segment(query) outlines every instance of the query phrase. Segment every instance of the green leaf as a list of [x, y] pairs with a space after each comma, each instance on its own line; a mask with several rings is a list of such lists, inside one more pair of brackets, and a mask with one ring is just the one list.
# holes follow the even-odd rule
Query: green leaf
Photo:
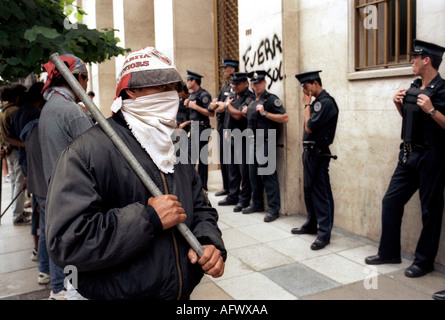
[[13, 14], [20, 20], [24, 20], [26, 17], [22, 10], [21, 9], [16, 3], [15, 1], [9, 1], [9, 7], [12, 13]]
[[[66, 16], [63, 12], [66, 4], [73, 4], [72, 0], [26, 0], [0, 0], [0, 75], [6, 82], [18, 77], [25, 77], [32, 72], [41, 72], [41, 66], [48, 61], [50, 54], [54, 52], [65, 53], [73, 53], [86, 62], [98, 63], [115, 56], [123, 54], [129, 50], [117, 46], [118, 40], [114, 35], [114, 30], [110, 29], [101, 31], [88, 29], [86, 25], [78, 23], [76, 29], [64, 29], [64, 21]], [[86, 13], [80, 8], [74, 5], [77, 10], [77, 18]]]
[[41, 34], [47, 38], [50, 39], [54, 39], [60, 36], [60, 34], [54, 29], [53, 29], [42, 27], [41, 30]]
[[12, 66], [18, 66], [16, 65], [20, 64], [21, 60], [15, 57], [10, 57], [12, 58], [7, 59], [7, 63]]
[[44, 51], [42, 47], [38, 45], [36, 45], [32, 47], [28, 54], [28, 59], [30, 64], [31, 63], [37, 61], [43, 56], [43, 51]]
[[10, 43], [8, 39], [8, 34], [5, 32], [0, 30], [0, 44], [3, 46], [8, 46]]
[[33, 26], [32, 29], [26, 30], [24, 34], [25, 41], [26, 40], [27, 40], [31, 42], [35, 41], [38, 35], [40, 34], [49, 39], [54, 39], [60, 36], [60, 34], [54, 29], [38, 26]]

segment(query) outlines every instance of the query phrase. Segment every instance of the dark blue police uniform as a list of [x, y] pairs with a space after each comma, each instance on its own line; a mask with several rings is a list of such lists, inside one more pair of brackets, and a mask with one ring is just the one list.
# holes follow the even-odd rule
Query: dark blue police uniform
[[[216, 114], [217, 122], [217, 129], [219, 136], [219, 147], [220, 163], [222, 178], [223, 186], [223, 190], [215, 195], [218, 195], [216, 196], [227, 195], [229, 190], [229, 166], [225, 162], [223, 158], [223, 151], [224, 137], [223, 135], [224, 125], [225, 112]], [[227, 102], [230, 94], [231, 94], [231, 86], [228, 82], [221, 90], [217, 96], [217, 101], [223, 102]], [[236, 72], [239, 67], [239, 61], [231, 59], [223, 59], [222, 64], [219, 68], [225, 68], [229, 67], [234, 68]]]
[[[445, 173], [445, 131], [433, 118], [436, 110], [445, 115], [445, 80], [438, 74], [426, 87], [422, 89], [422, 79], [415, 80], [406, 92], [401, 109], [402, 117], [402, 143], [400, 149], [398, 162], [387, 191], [382, 202], [382, 233], [379, 247], [378, 255], [367, 257], [364, 262], [374, 265], [386, 263], [401, 263], [401, 226], [404, 207], [416, 191], [419, 190], [423, 227], [417, 245], [413, 264], [405, 270], [405, 276], [410, 277], [420, 277], [433, 270], [439, 245], [444, 205]], [[414, 52], [409, 54], [415, 56], [427, 54], [442, 58], [445, 48], [434, 44], [414, 39]], [[418, 96], [424, 94], [430, 98], [434, 108], [429, 115], [418, 106]]]
[[419, 190], [422, 212], [423, 228], [416, 248], [414, 264], [424, 270], [432, 271], [439, 244], [444, 203], [443, 194], [445, 183], [445, 130], [439, 126], [436, 122], [417, 105], [417, 98], [419, 94], [424, 94], [430, 97], [433, 105], [436, 109], [445, 114], [445, 82], [438, 74], [424, 90], [420, 89], [422, 83], [420, 79], [416, 80], [406, 94], [403, 105], [402, 139], [403, 141], [399, 155], [399, 161], [387, 191], [382, 202], [382, 233], [378, 255], [383, 258], [400, 258], [401, 250], [400, 240], [401, 234], [401, 223], [405, 205], [417, 190]]
[[[190, 157], [193, 164], [198, 163], [198, 170], [202, 183], [203, 189], [208, 190], [207, 181], [208, 183], [208, 141], [201, 141], [200, 137], [203, 131], [211, 128], [210, 124], [210, 120], [208, 116], [202, 114], [194, 109], [190, 109], [190, 117], [192, 130], [189, 141], [189, 152], [191, 152]], [[208, 108], [212, 99], [210, 94], [204, 88], [200, 87], [197, 92], [193, 92], [189, 97], [189, 101], [196, 101], [197, 105], [208, 110], [209, 112], [214, 112]], [[203, 76], [187, 70], [188, 76], [186, 77], [196, 79], [201, 79]], [[193, 133], [195, 127], [199, 128], [199, 136]], [[196, 137], [199, 141], [194, 141]], [[191, 149], [195, 147], [195, 150]]]
[[[190, 109], [184, 105], [184, 100], [180, 98], [178, 111], [176, 119], [177, 123], [178, 126], [183, 123], [190, 120]], [[190, 125], [189, 125], [183, 128], [185, 129], [182, 129], [188, 133], [190, 130]]]
[[[217, 129], [219, 137], [219, 151], [221, 171], [222, 177], [223, 187], [223, 191], [221, 195], [225, 195], [228, 194], [229, 186], [229, 171], [228, 164], [224, 160], [223, 155], [224, 133], [223, 135], [224, 125], [224, 121], [225, 115], [227, 112], [226, 110], [225, 112], [216, 114], [217, 120]], [[221, 90], [217, 96], [217, 100], [225, 102], [227, 101], [231, 92], [231, 88], [230, 84], [226, 84]]]
[[329, 147], [334, 140], [337, 124], [339, 110], [334, 98], [329, 95], [324, 89], [310, 106], [311, 113], [311, 117], [308, 122], [308, 126], [313, 133], [309, 134], [305, 131], [303, 137], [304, 150], [303, 155], [304, 179], [304, 196], [307, 213], [307, 221], [303, 227], [309, 231], [316, 231], [319, 239], [323, 240], [325, 243], [329, 243], [333, 226], [334, 216], [334, 202], [330, 183], [329, 170], [330, 157], [331, 153]]
[[[252, 190], [252, 201], [251, 206], [242, 212], [245, 213], [264, 211], [264, 204], [263, 193], [265, 190], [268, 207], [268, 212], [270, 216], [278, 217], [281, 208], [279, 183], [277, 171], [275, 169], [272, 174], [262, 175], [258, 173], [260, 168], [267, 168], [270, 162], [262, 163], [258, 161], [258, 156], [269, 159], [269, 156], [276, 157], [276, 150], [268, 150], [269, 146], [268, 140], [271, 131], [278, 132], [279, 124], [259, 114], [255, 107], [263, 104], [265, 112], [277, 114], [285, 114], [286, 111], [282, 104], [281, 100], [275, 95], [270, 93], [266, 90], [259, 99], [254, 101], [249, 104], [247, 112], [248, 129], [252, 130], [254, 137], [250, 139], [249, 154], [248, 158], [250, 182]], [[249, 77], [251, 81], [265, 79], [265, 73], [257, 75], [249, 73]], [[257, 152], [263, 148], [265, 154], [261, 155]], [[264, 132], [264, 136], [262, 136], [261, 132]]]
[[[229, 193], [225, 201], [227, 204], [236, 204], [234, 211], [238, 212], [250, 205], [251, 193], [252, 192], [249, 177], [249, 167], [247, 163], [247, 153], [246, 149], [247, 143], [247, 137], [244, 135], [247, 128], [247, 117], [237, 120], [226, 110], [224, 122], [224, 130], [227, 131], [229, 140], [225, 140], [226, 146], [225, 150], [230, 150], [231, 159], [224, 159], [229, 161]], [[231, 104], [236, 110], [240, 111], [248, 107], [251, 102], [255, 100], [255, 95], [247, 88], [241, 96], [235, 99]], [[232, 75], [231, 83], [239, 83], [243, 81], [247, 81], [247, 74], [243, 73], [236, 73]], [[235, 139], [237, 135], [241, 136], [241, 140]]]

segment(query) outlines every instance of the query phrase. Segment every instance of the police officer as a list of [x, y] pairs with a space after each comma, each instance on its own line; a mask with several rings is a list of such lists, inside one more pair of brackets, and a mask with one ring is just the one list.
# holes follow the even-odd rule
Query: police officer
[[[333, 227], [334, 213], [334, 202], [330, 183], [329, 170], [329, 164], [332, 156], [329, 147], [332, 143], [334, 139], [336, 130], [339, 111], [335, 100], [323, 88], [319, 73], [322, 71], [315, 71], [296, 75], [296, 78], [300, 81], [304, 94], [303, 98], [304, 108], [304, 125], [303, 144], [304, 148], [303, 157], [304, 179], [304, 196], [307, 213], [307, 222], [300, 228], [295, 228], [290, 231], [294, 234], [317, 234], [317, 238], [311, 246], [311, 250], [320, 250], [330, 243], [331, 232]], [[316, 99], [311, 103], [313, 96]]]
[[189, 136], [191, 128], [190, 109], [184, 105], [185, 100], [188, 99], [189, 95], [190, 95], [187, 88], [185, 84], [178, 90], [179, 102], [179, 106], [176, 119], [177, 128], [176, 132], [175, 147], [176, 156], [180, 163], [190, 163], [189, 156]]
[[394, 97], [393, 101], [402, 118], [402, 141], [398, 164], [382, 202], [382, 232], [378, 254], [365, 259], [366, 264], [377, 265], [387, 263], [401, 263], [400, 255], [401, 247], [400, 241], [401, 223], [405, 205], [416, 191], [419, 190], [422, 213], [422, 219], [423, 227], [418, 241], [413, 264], [405, 270], [405, 277], [420, 277], [432, 271], [439, 244], [444, 206], [445, 167], [445, 82], [438, 72], [445, 48], [432, 43], [418, 40], [414, 40], [414, 52], [410, 52], [413, 74], [421, 77], [414, 81], [408, 90], [400, 90]]
[[226, 112], [226, 107], [225, 105], [228, 99], [231, 92], [231, 88], [230, 79], [232, 73], [238, 72], [239, 65], [239, 61], [230, 59], [223, 59], [221, 67], [223, 71], [224, 79], [226, 83], [219, 93], [217, 97], [213, 99], [213, 100], [209, 107], [212, 110], [216, 113], [217, 121], [217, 129], [219, 137], [219, 147], [220, 163], [222, 178], [223, 186], [223, 190], [215, 193], [215, 196], [223, 196], [229, 194], [229, 171], [228, 164], [224, 161], [223, 156], [223, 130], [224, 120]]
[[[191, 152], [191, 160], [194, 165], [198, 160], [198, 172], [201, 178], [203, 189], [207, 191], [208, 173], [208, 141], [201, 141], [201, 136], [204, 130], [211, 128], [209, 117], [214, 117], [214, 112], [208, 108], [211, 102], [211, 95], [206, 90], [201, 87], [201, 80], [203, 76], [197, 73], [187, 70], [187, 89], [192, 91], [188, 99], [185, 100], [184, 105], [190, 109], [190, 117], [192, 129], [189, 141], [190, 141], [189, 151]], [[199, 128], [198, 132], [194, 133], [194, 128]]]
[[[271, 222], [278, 218], [281, 206], [280, 201], [280, 192], [277, 172], [274, 167], [272, 174], [264, 174], [259, 171], [267, 167], [272, 157], [276, 158], [276, 150], [268, 150], [269, 146], [268, 140], [269, 136], [274, 137], [272, 134], [277, 132], [279, 123], [284, 124], [288, 122], [288, 115], [279, 98], [275, 95], [270, 93], [266, 90], [267, 82], [266, 78], [267, 74], [264, 70], [249, 72], [248, 76], [250, 79], [252, 88], [255, 94], [255, 101], [251, 102], [248, 107], [244, 109], [248, 122], [248, 128], [253, 131], [254, 137], [250, 144], [249, 157], [248, 157], [250, 181], [252, 190], [252, 201], [249, 207], [242, 210], [242, 214], [247, 214], [264, 211], [263, 191], [267, 192], [266, 193], [268, 207], [268, 212], [264, 219], [265, 222]], [[268, 160], [265, 164], [258, 160], [260, 156], [265, 156]], [[260, 149], [264, 154], [259, 153]]]
[[177, 128], [185, 131], [188, 133], [190, 130], [190, 109], [184, 105], [185, 100], [189, 98], [190, 95], [186, 86], [187, 85], [183, 85], [180, 92], [178, 92], [179, 98], [180, 98], [178, 111], [177, 116]]
[[236, 205], [233, 212], [239, 212], [250, 205], [251, 193], [247, 160], [247, 154], [246, 150], [247, 138], [245, 134], [247, 127], [247, 119], [241, 110], [247, 108], [250, 103], [255, 100], [255, 96], [249, 89], [247, 73], [231, 73], [231, 85], [234, 96], [229, 95], [228, 100], [225, 104], [226, 111], [224, 121], [224, 142], [226, 145], [225, 151], [230, 149], [229, 176], [229, 195], [217, 204], [221, 206]]

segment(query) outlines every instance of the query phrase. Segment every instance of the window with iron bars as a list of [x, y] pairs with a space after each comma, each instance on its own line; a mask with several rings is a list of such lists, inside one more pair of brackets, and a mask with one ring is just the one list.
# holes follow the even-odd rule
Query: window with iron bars
[[355, 71], [359, 71], [391, 68], [396, 67], [404, 67], [410, 65], [410, 58], [408, 54], [412, 51], [413, 40], [416, 36], [416, 0], [354, 0], [355, 40], [354, 47], [355, 55], [354, 60]]

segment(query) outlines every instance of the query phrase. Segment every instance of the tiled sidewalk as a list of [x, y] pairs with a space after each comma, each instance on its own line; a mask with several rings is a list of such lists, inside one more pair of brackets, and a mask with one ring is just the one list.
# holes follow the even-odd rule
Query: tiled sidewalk
[[377, 252], [377, 243], [337, 229], [333, 232], [330, 245], [319, 251], [310, 250], [310, 245], [315, 239], [316, 235], [292, 235], [290, 229], [300, 226], [305, 222], [305, 216], [283, 216], [271, 223], [263, 223], [265, 212], [248, 215], [233, 212], [233, 206], [225, 207], [216, 206], [222, 198], [213, 196], [220, 188], [217, 171], [211, 173], [211, 181], [209, 198], [213, 206], [217, 207], [220, 217], [220, 226], [228, 253], [225, 275], [219, 279], [213, 279], [206, 277], [194, 292], [192, 300], [293, 300], [298, 299], [365, 300], [369, 299], [430, 300], [433, 293], [445, 289], [445, 277], [443, 266], [437, 266], [436, 271], [418, 279], [411, 279], [404, 276], [404, 270], [412, 263], [412, 257], [404, 256], [402, 264], [395, 265], [369, 266], [364, 263], [364, 258]]
[[[214, 197], [214, 192], [220, 190], [220, 171], [211, 171], [210, 176], [210, 189], [209, 198], [213, 206], [217, 207], [220, 217], [219, 223], [228, 252], [224, 277], [217, 280], [206, 276], [191, 296], [193, 300], [342, 300], [394, 299], [401, 300], [431, 300], [432, 293], [445, 289], [445, 275], [443, 266], [437, 266], [436, 271], [417, 279], [411, 279], [404, 276], [404, 269], [411, 264], [412, 257], [405, 256], [401, 265], [386, 265], [373, 268], [364, 264], [364, 257], [377, 253], [377, 243], [350, 234], [338, 229], [334, 229], [330, 245], [319, 251], [311, 251], [310, 246], [316, 237], [312, 235], [291, 235], [290, 230], [294, 227], [301, 226], [306, 218], [302, 216], [283, 216], [271, 223], [263, 223], [265, 212], [248, 215], [233, 212], [233, 206], [219, 208], [216, 203], [223, 198]], [[33, 242], [29, 226], [13, 226], [11, 214], [9, 211], [3, 218], [0, 227], [0, 299], [17, 299], [26, 300], [46, 299], [50, 293], [48, 287], [37, 284], [38, 263], [30, 260]], [[6, 208], [10, 201], [9, 184], [3, 184], [2, 208]]]

